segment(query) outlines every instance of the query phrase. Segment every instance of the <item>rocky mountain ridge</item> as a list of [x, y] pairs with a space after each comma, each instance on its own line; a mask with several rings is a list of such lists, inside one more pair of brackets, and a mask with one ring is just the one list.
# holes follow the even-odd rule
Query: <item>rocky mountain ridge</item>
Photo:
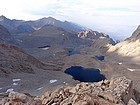
[[15, 39], [14, 38], [9, 32], [6, 28], [1, 25], [0, 26], [0, 41], [3, 42], [14, 44], [16, 43]]
[[136, 30], [135, 30], [130, 38], [127, 39], [136, 39], [134, 40], [140, 39], [140, 25], [139, 25]]
[[9, 19], [4, 16], [0, 16], [0, 24], [7, 28], [11, 34], [15, 34], [13, 35], [19, 34], [30, 33], [34, 32], [34, 31], [39, 29], [45, 25], [50, 25], [48, 24], [53, 25], [57, 27], [60, 27], [64, 29], [69, 32], [75, 32], [73, 33], [78, 32], [84, 30], [84, 28], [80, 26], [70, 22], [66, 21], [63, 22], [55, 19], [51, 17], [38, 19], [39, 20], [29, 21], [20, 20], [12, 19], [14, 20]]
[[[89, 29], [88, 29], [84, 31], [82, 31], [77, 33], [77, 36], [83, 39], [86, 39], [94, 41], [93, 42], [99, 39], [99, 40], [102, 39], [108, 39], [109, 41], [108, 45], [109, 44], [115, 45], [116, 44], [114, 40], [113, 39], [109, 37], [110, 36], [104, 33], [100, 33], [96, 31], [93, 31]], [[99, 42], [99, 44], [100, 44], [100, 43]]]
[[8, 30], [12, 35], [15, 34], [26, 33], [30, 33], [34, 31], [34, 29], [26, 23], [24, 22], [26, 21], [20, 20], [12, 19], [14, 20], [9, 19], [4, 16], [0, 16], [0, 24], [4, 26], [4, 27], [8, 29]]
[[35, 72], [34, 69], [35, 68], [47, 70], [55, 70], [55, 66], [57, 70], [58, 69], [55, 65], [51, 64], [44, 64], [40, 62], [40, 61], [28, 54], [26, 52], [19, 48], [15, 46], [2, 43], [0, 43], [0, 50], [1, 48], [0, 53], [0, 76], [8, 76], [8, 74], [13, 73], [21, 72], [26, 73], [33, 73]]
[[134, 63], [135, 62], [139, 61], [138, 62], [140, 61], [139, 59], [140, 55], [139, 51], [140, 53], [140, 26], [138, 26], [138, 27], [134, 32], [131, 37], [130, 37], [114, 46], [111, 46], [107, 52], [111, 54], [109, 55], [115, 56], [119, 55], [123, 57], [127, 57], [128, 58], [133, 59]]
[[61, 28], [66, 31], [70, 33], [74, 33], [73, 34], [77, 33], [78, 37], [85, 39], [85, 38], [87, 39], [94, 40], [92, 39], [97, 39], [102, 36], [108, 38], [109, 38], [109, 36], [105, 34], [97, 32], [98, 31], [92, 31], [92, 30], [81, 26], [73, 23], [72, 22], [64, 21], [65, 22], [56, 19], [52, 17], [47, 17], [46, 19], [46, 17], [36, 20], [32, 21], [28, 21], [12, 19], [12, 20], [7, 18], [4, 16], [0, 16], [0, 24], [7, 28], [10, 33], [15, 35], [20, 34], [31, 34], [33, 32], [42, 28], [46, 25], [53, 25], [53, 26]]
[[84, 27], [82, 27], [73, 23], [67, 21], [63, 21], [65, 22], [56, 19], [52, 17], [48, 17], [48, 18], [45, 17], [34, 21], [26, 21], [28, 22], [25, 22], [29, 24], [36, 29], [39, 29], [45, 25], [51, 25], [62, 28], [69, 32], [78, 32], [84, 30]]

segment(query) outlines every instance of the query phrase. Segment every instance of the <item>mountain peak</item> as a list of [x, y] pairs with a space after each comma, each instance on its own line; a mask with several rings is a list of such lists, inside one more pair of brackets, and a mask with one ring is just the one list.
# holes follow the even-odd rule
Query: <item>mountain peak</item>
[[50, 20], [57, 20], [55, 18], [48, 16], [50, 17], [44, 17], [38, 20], [45, 20], [43, 21]]
[[3, 15], [0, 16], [0, 21], [2, 21], [6, 19], [8, 19]]
[[50, 16], [47, 18], [50, 19], [56, 20], [56, 19]]

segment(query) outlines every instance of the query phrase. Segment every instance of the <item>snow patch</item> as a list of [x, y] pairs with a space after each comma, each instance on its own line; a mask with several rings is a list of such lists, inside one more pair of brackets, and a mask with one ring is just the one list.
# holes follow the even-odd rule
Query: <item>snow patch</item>
[[54, 79], [56, 80], [51, 80], [49, 81], [51, 84], [57, 82], [59, 80]]
[[126, 68], [130, 71], [135, 71], [135, 69]]
[[14, 86], [17, 86], [19, 84], [17, 83], [13, 83]]
[[95, 31], [94, 33], [95, 37], [97, 35]]
[[2, 89], [1, 87], [0, 90]]
[[48, 50], [50, 48], [48, 47], [44, 48], [41, 49], [43, 50]]
[[64, 82], [63, 82], [67, 87], [68, 83]]
[[64, 36], [66, 34], [61, 34]]
[[122, 65], [122, 63], [120, 62], [117, 64]]
[[36, 90], [40, 90], [44, 88], [42, 87], [41, 87]]
[[20, 79], [14, 79], [11, 81], [16, 82], [22, 80]]
[[101, 39], [105, 39], [107, 37], [100, 36], [99, 38]]
[[14, 89], [12, 88], [8, 89], [7, 89], [6, 93], [10, 93], [14, 92]]
[[17, 41], [22, 43], [24, 41], [17, 39]]

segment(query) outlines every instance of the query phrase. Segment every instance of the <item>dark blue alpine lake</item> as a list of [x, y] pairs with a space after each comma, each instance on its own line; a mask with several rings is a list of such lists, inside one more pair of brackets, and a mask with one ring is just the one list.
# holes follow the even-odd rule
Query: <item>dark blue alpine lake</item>
[[52, 46], [49, 45], [44, 45], [46, 46], [37, 47], [40, 48], [48, 48]]
[[103, 61], [105, 57], [103, 56], [96, 56], [95, 58], [98, 60]]
[[101, 74], [100, 75], [100, 70], [99, 69], [91, 68], [84, 68], [80, 66], [72, 66], [72, 67], [65, 70], [65, 74], [66, 73], [70, 75], [74, 77], [73, 78], [76, 80], [79, 80], [81, 82], [97, 82], [105, 79], [105, 76]]
[[70, 50], [69, 52], [69, 56], [70, 55], [80, 54], [80, 51], [76, 50]]

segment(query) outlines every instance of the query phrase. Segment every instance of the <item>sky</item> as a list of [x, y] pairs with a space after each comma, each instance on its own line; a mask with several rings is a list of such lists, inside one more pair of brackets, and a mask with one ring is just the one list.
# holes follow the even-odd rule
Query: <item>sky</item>
[[101, 32], [108, 34], [113, 38], [118, 40], [122, 40], [130, 36], [138, 26], [140, 23], [140, 0], [0, 0], [0, 15], [3, 15], [10, 19], [35, 20], [44, 17], [48, 17], [50, 16], [63, 21], [65, 20], [76, 23], [81, 25], [92, 29], [93, 30]]

